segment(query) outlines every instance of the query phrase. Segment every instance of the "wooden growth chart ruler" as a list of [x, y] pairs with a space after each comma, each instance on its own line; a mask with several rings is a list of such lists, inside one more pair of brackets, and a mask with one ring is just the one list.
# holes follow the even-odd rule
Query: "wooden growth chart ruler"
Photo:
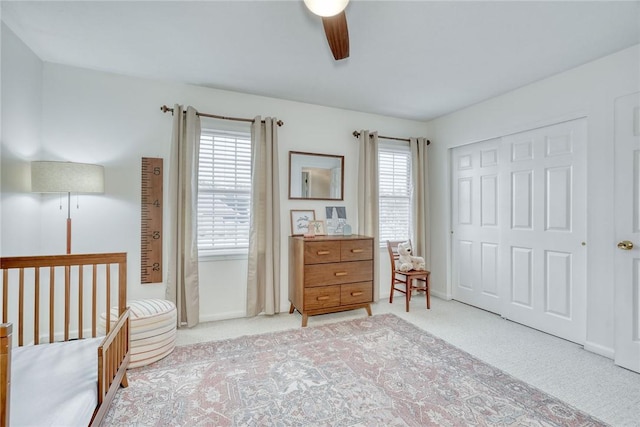
[[141, 283], [161, 283], [163, 279], [162, 265], [163, 261], [162, 251], [163, 233], [163, 158], [143, 157], [141, 173]]

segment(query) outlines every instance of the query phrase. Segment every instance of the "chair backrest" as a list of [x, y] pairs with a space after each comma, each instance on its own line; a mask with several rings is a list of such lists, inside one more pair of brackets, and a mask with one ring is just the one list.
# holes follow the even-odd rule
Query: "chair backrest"
[[404, 240], [397, 240], [393, 241], [387, 240], [387, 247], [390, 259], [391, 267], [391, 271], [396, 270], [396, 263], [399, 259], [398, 249], [398, 245], [408, 241], [411, 247], [411, 239]]

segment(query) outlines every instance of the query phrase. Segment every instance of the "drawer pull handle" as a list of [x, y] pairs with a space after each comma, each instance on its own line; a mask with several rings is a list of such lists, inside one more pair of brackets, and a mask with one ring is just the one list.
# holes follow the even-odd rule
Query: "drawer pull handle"
[[349, 273], [345, 272], [335, 272], [335, 275], [336, 277], [345, 276]]
[[355, 253], [361, 253], [365, 250], [361, 249], [352, 249], [352, 251], [350, 252]]
[[320, 296], [316, 298], [319, 301], [325, 301], [330, 299], [330, 297], [328, 296]]
[[358, 296], [362, 295], [363, 293], [362, 291], [359, 291], [355, 292], [351, 292], [351, 296], [355, 297]]
[[330, 254], [330, 251], [326, 250], [320, 250], [322, 251], [317, 251], [317, 255], [325, 255]]

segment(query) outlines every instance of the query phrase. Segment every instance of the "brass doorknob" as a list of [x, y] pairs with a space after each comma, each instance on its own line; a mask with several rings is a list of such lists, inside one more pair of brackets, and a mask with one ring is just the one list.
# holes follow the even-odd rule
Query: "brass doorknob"
[[619, 242], [617, 245], [618, 248], [622, 250], [631, 250], [634, 246], [634, 245], [631, 241], [626, 240]]

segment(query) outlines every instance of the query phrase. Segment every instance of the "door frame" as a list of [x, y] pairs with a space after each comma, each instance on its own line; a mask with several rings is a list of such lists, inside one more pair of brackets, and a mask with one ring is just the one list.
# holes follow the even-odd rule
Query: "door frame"
[[[640, 166], [638, 157], [629, 160], [627, 149], [631, 148], [637, 154], [640, 147], [640, 91], [618, 97], [614, 101], [614, 204], [613, 217], [616, 223], [613, 244], [626, 240], [631, 240], [635, 246], [632, 250], [627, 251], [616, 248], [614, 254], [614, 364], [640, 373], [640, 323], [640, 306], [640, 284], [636, 283], [635, 293], [633, 287], [633, 276], [638, 274], [638, 270], [630, 271], [634, 262], [638, 268], [640, 240], [639, 224], [634, 225], [640, 212], [633, 212], [633, 206], [637, 203], [639, 179]], [[619, 121], [623, 124], [631, 124], [631, 134], [619, 135]], [[626, 170], [631, 170], [631, 185], [622, 186], [619, 179], [628, 177], [623, 175]], [[617, 113], [627, 113], [626, 107], [631, 107], [631, 117], [619, 117]], [[627, 219], [619, 218], [625, 214], [625, 208], [631, 208]], [[630, 169], [629, 163], [620, 164], [624, 161], [631, 161]], [[634, 313], [633, 301], [637, 304]], [[636, 282], [640, 282], [640, 278], [636, 277]]]

